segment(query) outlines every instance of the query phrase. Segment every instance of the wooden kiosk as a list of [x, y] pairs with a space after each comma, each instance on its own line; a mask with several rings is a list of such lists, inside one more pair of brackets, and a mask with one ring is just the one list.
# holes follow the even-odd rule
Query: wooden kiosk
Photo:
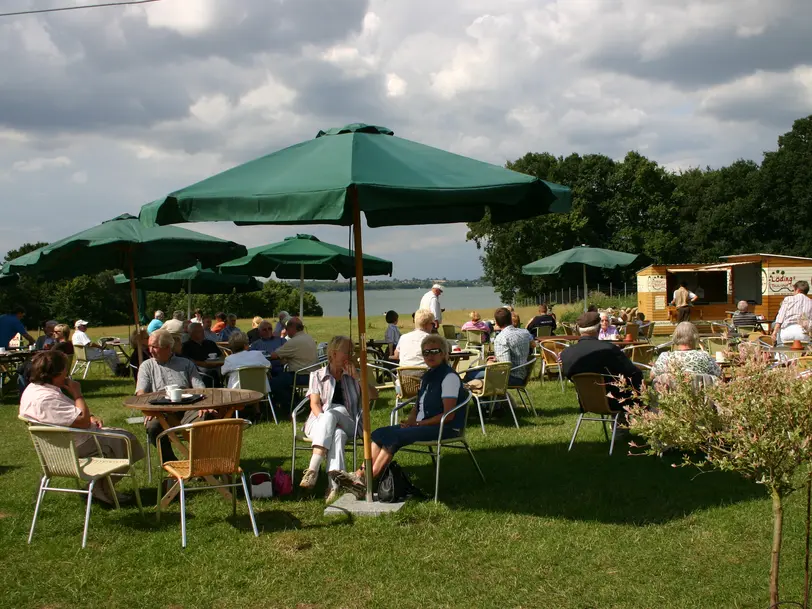
[[699, 296], [692, 311], [692, 321], [724, 320], [736, 309], [736, 303], [741, 300], [749, 301], [750, 311], [768, 320], [774, 320], [783, 299], [793, 293], [793, 283], [799, 280], [812, 281], [812, 258], [798, 257], [759, 253], [724, 256], [720, 258], [725, 262], [713, 264], [650, 265], [637, 273], [638, 310], [644, 313], [647, 320], [658, 322], [669, 322], [675, 320], [675, 309], [669, 304], [673, 293], [684, 280], [690, 290]]

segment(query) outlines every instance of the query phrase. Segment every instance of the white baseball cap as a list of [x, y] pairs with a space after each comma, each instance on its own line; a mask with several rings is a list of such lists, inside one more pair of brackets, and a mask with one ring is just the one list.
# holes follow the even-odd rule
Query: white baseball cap
[[432, 287], [432, 289], [437, 289], [441, 291], [444, 289], [442, 285], [435, 283]]
[[89, 325], [87, 321], [80, 319], [75, 322], [74, 326], [77, 328], [80, 326], [85, 326]]

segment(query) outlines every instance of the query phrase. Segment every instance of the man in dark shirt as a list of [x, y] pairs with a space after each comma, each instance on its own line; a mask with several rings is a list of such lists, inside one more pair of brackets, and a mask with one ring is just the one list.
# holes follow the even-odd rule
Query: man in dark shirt
[[737, 306], [737, 310], [732, 317], [732, 322], [735, 327], [744, 326], [755, 326], [757, 323], [757, 316], [753, 313], [749, 312], [749, 306], [747, 302], [743, 300], [738, 302]]
[[[596, 373], [604, 375], [606, 381], [611, 382], [622, 375], [638, 390], [642, 383], [642, 373], [626, 355], [616, 346], [609, 341], [600, 341], [597, 337], [600, 326], [600, 315], [596, 312], [586, 312], [578, 319], [577, 323], [581, 337], [577, 343], [563, 350], [561, 354], [562, 372], [569, 380], [574, 374], [587, 373]], [[609, 397], [609, 406], [614, 410], [622, 410], [622, 405], [614, 399]]]
[[[202, 325], [197, 323], [191, 323], [188, 328], [189, 340], [183, 343], [181, 352], [182, 356], [193, 361], [203, 375], [204, 382], [208, 385], [219, 386], [220, 382], [220, 373], [219, 369], [222, 364], [221, 357], [221, 352], [216, 343], [204, 337], [204, 330]], [[216, 354], [217, 358], [214, 362], [209, 359], [210, 354]]]
[[548, 326], [551, 327], [551, 335], [555, 332], [557, 326], [555, 316], [548, 314], [548, 308], [546, 304], [543, 304], [538, 307], [539, 314], [532, 319], [527, 325], [526, 329], [534, 336], [536, 336], [535, 328]]

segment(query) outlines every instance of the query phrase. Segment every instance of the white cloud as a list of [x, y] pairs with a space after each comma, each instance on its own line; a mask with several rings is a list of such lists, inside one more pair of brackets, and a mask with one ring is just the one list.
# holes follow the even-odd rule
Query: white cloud
[[70, 181], [76, 184], [86, 184], [88, 181], [88, 175], [87, 171], [82, 170], [74, 173], [71, 176]]
[[12, 166], [13, 170], [21, 172], [36, 172], [51, 168], [59, 168], [71, 165], [71, 161], [68, 157], [62, 156], [56, 157], [38, 157], [14, 162]]
[[132, 12], [145, 14], [148, 25], [153, 28], [163, 28], [173, 30], [185, 36], [196, 36], [208, 30], [214, 26], [217, 20], [218, 14], [217, 0], [185, 0], [181, 1], [165, 1], [149, 4], [141, 8], [135, 7]]
[[387, 95], [390, 97], [399, 97], [405, 94], [407, 89], [407, 84], [405, 80], [400, 77], [395, 73], [390, 73], [386, 75], [386, 83]]

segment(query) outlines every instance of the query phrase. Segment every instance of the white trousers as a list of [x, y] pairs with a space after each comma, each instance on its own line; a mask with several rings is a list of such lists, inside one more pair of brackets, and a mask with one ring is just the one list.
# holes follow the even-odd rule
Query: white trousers
[[780, 339], [782, 343], [791, 343], [795, 340], [799, 340], [804, 343], [808, 343], [810, 339], [808, 335], [804, 332], [803, 327], [799, 324], [794, 324], [780, 329]]
[[312, 440], [313, 446], [320, 446], [327, 450], [326, 465], [327, 471], [345, 471], [344, 447], [348, 438], [352, 438], [355, 431], [355, 422], [343, 405], [330, 406], [329, 408], [316, 417], [311, 414], [305, 425], [305, 435]]

